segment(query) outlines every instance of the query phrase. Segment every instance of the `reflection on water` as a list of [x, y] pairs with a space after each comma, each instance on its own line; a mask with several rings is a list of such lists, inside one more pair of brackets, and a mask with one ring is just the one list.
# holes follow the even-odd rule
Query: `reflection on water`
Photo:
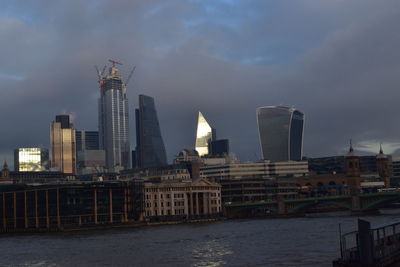
[[227, 263], [224, 259], [224, 256], [228, 255], [233, 253], [221, 239], [214, 239], [212, 240], [204, 241], [200, 243], [197, 247], [193, 249], [192, 255], [194, 262], [192, 266], [199, 267], [217, 267], [222, 266]]
[[[212, 223], [174, 225], [125, 229], [116, 229], [97, 231], [41, 234], [6, 236], [0, 237], [0, 266], [69, 266], [73, 267], [88, 266], [146, 266], [163, 267], [167, 266], [180, 267], [192, 266], [197, 267], [212, 267], [231, 266], [235, 267], [250, 266], [331, 266], [331, 261], [339, 256], [339, 241], [338, 224], [341, 223], [343, 232], [355, 230], [357, 222], [357, 217], [338, 214], [318, 214], [310, 217], [279, 219], [235, 220]], [[372, 222], [373, 226], [385, 223], [400, 221], [400, 213], [375, 216], [362, 217]]]

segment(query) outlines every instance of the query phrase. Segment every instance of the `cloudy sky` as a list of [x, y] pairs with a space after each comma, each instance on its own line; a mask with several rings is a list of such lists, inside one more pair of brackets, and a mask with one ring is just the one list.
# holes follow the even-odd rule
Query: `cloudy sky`
[[124, 62], [121, 71], [126, 76], [135, 64], [136, 71], [128, 87], [131, 113], [131, 144], [135, 146], [133, 109], [137, 106], [137, 94], [145, 94], [155, 97], [164, 140], [170, 161], [181, 148], [193, 146], [197, 113], [199, 109], [216, 129], [219, 138], [230, 138], [232, 149], [241, 160], [257, 160], [260, 156], [255, 111], [258, 106], [275, 105], [295, 106], [306, 114], [304, 152], [305, 156], [325, 156], [343, 154], [351, 137], [359, 151], [374, 152], [382, 141], [386, 152], [393, 153], [400, 147], [399, 105], [400, 101], [400, 0], [287, 0], [236, 0], [71, 0], [65, 1], [43, 0], [2, 0], [0, 12], [0, 158], [12, 161], [12, 150], [17, 147], [36, 146], [49, 147], [49, 127], [56, 114], [72, 113], [76, 129], [97, 130], [97, 101], [99, 94], [94, 65], [104, 66], [110, 58]]

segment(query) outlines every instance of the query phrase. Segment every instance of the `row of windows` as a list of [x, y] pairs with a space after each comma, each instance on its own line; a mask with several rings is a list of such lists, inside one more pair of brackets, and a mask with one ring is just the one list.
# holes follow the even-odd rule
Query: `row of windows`
[[[167, 210], [165, 213], [164, 210], [161, 210], [161, 211], [159, 214], [157, 210], [156, 210], [153, 215], [151, 211], [146, 211], [146, 216], [157, 216], [172, 215], [172, 214], [171, 210]], [[185, 210], [183, 209], [175, 209], [174, 212], [175, 210], [175, 215], [183, 215], [185, 214]]]
[[[180, 194], [173, 194], [174, 196], [174, 198], [184, 198], [184, 194], [182, 193], [178, 193]], [[220, 197], [220, 193], [210, 193], [210, 196], [213, 197], [218, 197], [216, 196]], [[151, 195], [150, 194], [146, 194], [146, 199], [152, 199]], [[168, 199], [171, 198], [171, 194], [166, 194], [166, 198]], [[160, 194], [160, 199], [164, 199], [164, 194]], [[156, 193], [154, 196], [154, 199], [158, 199], [158, 195]]]

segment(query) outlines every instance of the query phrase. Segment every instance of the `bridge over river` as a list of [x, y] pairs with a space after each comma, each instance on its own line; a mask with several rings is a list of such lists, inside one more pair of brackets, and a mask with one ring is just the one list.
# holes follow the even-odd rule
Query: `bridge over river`
[[273, 201], [250, 202], [230, 203], [225, 203], [225, 210], [228, 218], [235, 218], [259, 216], [292, 216], [301, 215], [310, 212], [322, 212], [344, 210], [349, 210], [355, 213], [360, 213], [376, 211], [380, 208], [392, 203], [400, 202], [400, 191], [395, 191], [393, 192], [387, 192], [369, 193], [354, 195], [341, 195], [321, 197], [289, 199], [280, 199]]

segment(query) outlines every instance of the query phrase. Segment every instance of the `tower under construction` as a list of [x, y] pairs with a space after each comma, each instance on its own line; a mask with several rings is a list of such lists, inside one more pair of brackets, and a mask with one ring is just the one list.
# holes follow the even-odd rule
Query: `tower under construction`
[[100, 92], [99, 107], [99, 133], [100, 149], [104, 149], [106, 154], [106, 166], [109, 171], [116, 172], [125, 169], [130, 168], [131, 161], [130, 159], [129, 126], [129, 121], [128, 102], [126, 92], [126, 85], [128, 80], [124, 83], [117, 67], [117, 65], [123, 65], [120, 63], [112, 60], [108, 60], [113, 64], [108, 70], [108, 74], [104, 74], [105, 67], [101, 73], [98, 69], [98, 73]]

